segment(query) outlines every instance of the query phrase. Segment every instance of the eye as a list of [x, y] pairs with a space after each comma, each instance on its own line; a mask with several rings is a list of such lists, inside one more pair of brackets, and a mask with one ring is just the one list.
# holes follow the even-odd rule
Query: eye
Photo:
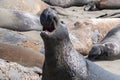
[[57, 23], [58, 22], [56, 17], [53, 16], [53, 21], [55, 21]]
[[110, 43], [111, 44], [105, 44], [105, 46], [109, 49], [113, 49], [114, 47], [114, 45]]
[[61, 22], [62, 24], [66, 24], [62, 21]]

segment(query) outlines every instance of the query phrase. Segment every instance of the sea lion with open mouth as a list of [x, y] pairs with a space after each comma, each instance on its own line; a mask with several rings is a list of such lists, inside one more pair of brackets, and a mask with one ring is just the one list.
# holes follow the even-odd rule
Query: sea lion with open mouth
[[[40, 34], [44, 42], [45, 48], [45, 59], [43, 69], [42, 80], [119, 80], [120, 78], [120, 76], [113, 74], [107, 71], [96, 65], [90, 61], [84, 58], [81, 54], [77, 52], [71, 43], [69, 36], [68, 31], [65, 24], [58, 19], [57, 14], [55, 14], [53, 9], [49, 8], [46, 8], [42, 13], [40, 18], [42, 23], [43, 27], [45, 27], [44, 31], [40, 32], [42, 33]], [[54, 25], [51, 25], [52, 24]]]

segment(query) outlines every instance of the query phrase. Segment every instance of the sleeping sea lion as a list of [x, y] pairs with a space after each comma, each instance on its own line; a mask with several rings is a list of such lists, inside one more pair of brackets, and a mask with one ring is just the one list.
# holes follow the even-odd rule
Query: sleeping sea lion
[[68, 7], [75, 6], [83, 6], [88, 4], [92, 2], [93, 1], [95, 2], [99, 0], [42, 0], [43, 1], [53, 6], [58, 6], [66, 8]]
[[49, 6], [50, 5], [48, 5], [44, 2], [40, 0], [0, 0], [0, 8], [10, 9], [15, 10], [19, 10], [28, 12], [33, 14], [37, 14], [38, 12], [42, 12], [43, 10]]
[[86, 5], [88, 6], [85, 6], [84, 10], [91, 11], [105, 9], [120, 9], [120, 0], [100, 0], [98, 1], [91, 1], [91, 2]]
[[120, 25], [116, 25], [118, 26], [112, 28], [103, 39], [101, 42], [94, 44], [92, 48], [89, 53], [88, 58], [92, 60], [102, 60], [106, 59], [109, 60], [120, 59]]
[[5, 43], [1, 43], [0, 41], [0, 58], [3, 59], [7, 60], [8, 61], [16, 62], [24, 66], [31, 67], [36, 67], [34, 66], [42, 68], [44, 60], [44, 55], [40, 53], [36, 52], [33, 50], [28, 48], [22, 47], [15, 45]]
[[42, 30], [42, 27], [40, 23], [39, 17], [33, 14], [17, 10], [12, 10], [0, 8], [0, 16], [1, 14], [0, 21], [0, 28], [5, 28], [17, 31], [28, 31], [35, 30], [39, 31]]

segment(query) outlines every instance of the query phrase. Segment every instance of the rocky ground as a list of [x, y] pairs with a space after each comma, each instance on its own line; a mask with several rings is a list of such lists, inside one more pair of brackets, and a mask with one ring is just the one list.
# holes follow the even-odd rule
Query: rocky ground
[[[99, 42], [112, 27], [118, 24], [120, 24], [120, 20], [119, 18], [115, 18], [109, 17], [109, 19], [97, 19], [95, 18], [105, 14], [112, 14], [118, 12], [120, 12], [120, 9], [116, 10], [109, 10], [91, 11], [85, 11], [84, 12], [83, 7], [78, 7], [62, 8], [56, 7], [56, 9], [59, 13], [59, 16], [61, 20], [65, 22], [69, 31], [70, 35], [70, 37], [75, 48], [80, 52], [85, 55], [87, 55], [89, 51], [89, 50], [93, 43]], [[44, 47], [43, 42], [40, 36], [40, 31], [28, 31], [22, 32], [4, 29], [0, 28], [0, 43], [4, 43], [17, 46], [24, 48], [30, 49], [31, 52], [31, 49], [34, 53], [39, 54], [44, 54]], [[37, 65], [41, 65], [44, 63], [38, 63], [33, 61], [34, 63], [35, 64], [30, 63], [30, 64], [23, 65], [22, 62], [18, 64], [19, 60], [17, 63], [12, 63], [14, 61], [15, 62], [12, 57], [16, 57], [16, 53], [14, 56], [10, 56], [8, 57], [4, 56], [0, 57], [0, 58], [4, 57], [7, 61], [12, 61], [12, 62], [7, 62], [3, 60], [0, 60], [0, 79], [4, 79], [4, 75], [6, 80], [10, 80], [8, 79], [14, 80], [18, 79], [22, 80], [31, 80], [29, 79], [36, 80], [40, 80], [41, 74], [40, 67], [39, 69], [29, 68], [28, 66], [32, 64], [33, 65], [29, 67], [33, 67]], [[7, 0], [1, 0], [4, 1], [0, 4], [0, 8], [4, 8], [18, 10], [27, 11], [27, 12], [35, 14], [39, 16], [40, 13], [43, 9], [48, 7], [48, 5], [42, 2], [41, 5], [36, 3], [33, 4], [37, 4], [36, 6], [31, 8], [32, 7], [28, 6], [32, 4], [26, 5], [28, 3], [23, 0], [22, 3], [17, 0], [13, 3], [17, 5], [17, 6], [12, 6], [12, 0], [9, 2], [10, 1], [4, 2]], [[97, 64], [107, 70], [111, 72], [116, 74], [120, 74], [120, 60], [115, 60], [113, 61], [96, 61], [95, 64]], [[12, 51], [6, 51], [9, 49], [4, 50], [4, 52], [2, 52], [4, 47], [0, 46], [0, 55], [2, 55], [2, 53], [7, 53], [6, 55], [8, 54], [17, 52], [19, 54], [16, 49]], [[44, 57], [40, 55], [42, 62], [44, 59]], [[21, 3], [21, 5], [18, 5], [15, 3]], [[9, 4], [6, 7], [5, 3]], [[28, 1], [29, 4], [29, 0], [25, 0]], [[33, 74], [34, 76], [34, 77], [32, 76]], [[38, 1], [40, 0], [35, 0]], [[20, 6], [22, 5], [23, 7]], [[38, 60], [40, 59], [35, 59]], [[17, 76], [15, 75], [18, 74]]]
[[[41, 69], [40, 69], [36, 67], [32, 68], [24, 67], [16, 63], [7, 61], [0, 59], [0, 80], [40, 80], [41, 78], [41, 76], [40, 76], [42, 72]], [[38, 72], [40, 73], [37, 73]]]

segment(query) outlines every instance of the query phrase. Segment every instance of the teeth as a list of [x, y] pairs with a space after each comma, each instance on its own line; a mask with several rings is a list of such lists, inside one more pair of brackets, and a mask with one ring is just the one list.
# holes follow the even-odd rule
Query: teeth
[[45, 34], [48, 34], [46, 35], [50, 34], [50, 32], [46, 30], [45, 32], [44, 30]]
[[46, 34], [49, 34], [48, 30], [47, 32], [46, 30]]

